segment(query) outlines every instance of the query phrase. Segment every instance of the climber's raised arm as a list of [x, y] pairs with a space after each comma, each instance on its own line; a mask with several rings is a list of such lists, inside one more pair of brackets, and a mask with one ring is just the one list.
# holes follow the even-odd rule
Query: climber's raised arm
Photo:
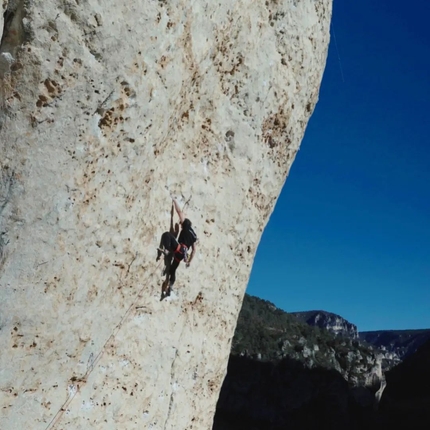
[[182, 224], [185, 218], [183, 213], [178, 204], [175, 198], [172, 198], [175, 209], [180, 219], [180, 223]]

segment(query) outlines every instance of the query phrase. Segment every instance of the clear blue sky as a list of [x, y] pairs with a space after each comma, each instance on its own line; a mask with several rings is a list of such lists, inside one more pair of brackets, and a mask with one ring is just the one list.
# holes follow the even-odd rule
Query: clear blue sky
[[324, 310], [339, 314], [358, 326], [359, 331], [386, 329], [430, 328], [430, 32], [429, 28], [430, 0], [364, 0], [358, 1], [334, 0], [329, 54], [320, 92], [320, 98], [309, 124], [300, 150], [259, 245], [247, 292], [270, 301], [285, 311]]

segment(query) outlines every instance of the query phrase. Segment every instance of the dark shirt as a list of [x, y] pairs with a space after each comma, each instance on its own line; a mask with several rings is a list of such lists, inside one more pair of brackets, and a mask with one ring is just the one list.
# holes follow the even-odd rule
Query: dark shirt
[[197, 237], [195, 232], [194, 231], [191, 226], [187, 226], [182, 228], [178, 239], [179, 243], [184, 244], [189, 248], [197, 241]]

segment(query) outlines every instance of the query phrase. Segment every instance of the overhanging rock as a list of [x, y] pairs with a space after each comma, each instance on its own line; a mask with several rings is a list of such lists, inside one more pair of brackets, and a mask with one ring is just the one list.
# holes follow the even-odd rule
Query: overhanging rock
[[[0, 345], [0, 428], [5, 429], [209, 429], [225, 372], [233, 333], [258, 242], [299, 147], [307, 123], [316, 103], [327, 53], [331, 7], [330, 0], [208, 1], [55, 0], [3, 1], [0, 121]], [[174, 294], [160, 303], [161, 268], [155, 261], [157, 242], [170, 223], [170, 195], [177, 196], [195, 227], [200, 240], [197, 256], [189, 269], [179, 267]]]

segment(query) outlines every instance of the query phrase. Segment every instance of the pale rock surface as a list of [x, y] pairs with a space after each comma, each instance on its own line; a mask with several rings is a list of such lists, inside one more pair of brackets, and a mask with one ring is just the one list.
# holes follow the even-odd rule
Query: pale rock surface
[[[231, 340], [258, 242], [294, 159], [317, 98], [327, 54], [331, 0], [208, 1], [54, 0], [2, 0], [2, 9], [16, 12], [2, 15], [0, 145], [0, 345], [0, 429], [210, 429], [221, 384], [225, 375]], [[161, 266], [155, 263], [156, 247], [161, 233], [170, 226], [170, 194], [177, 196], [192, 221], [200, 238], [198, 254], [189, 270], [180, 265], [174, 294], [160, 303]]]

